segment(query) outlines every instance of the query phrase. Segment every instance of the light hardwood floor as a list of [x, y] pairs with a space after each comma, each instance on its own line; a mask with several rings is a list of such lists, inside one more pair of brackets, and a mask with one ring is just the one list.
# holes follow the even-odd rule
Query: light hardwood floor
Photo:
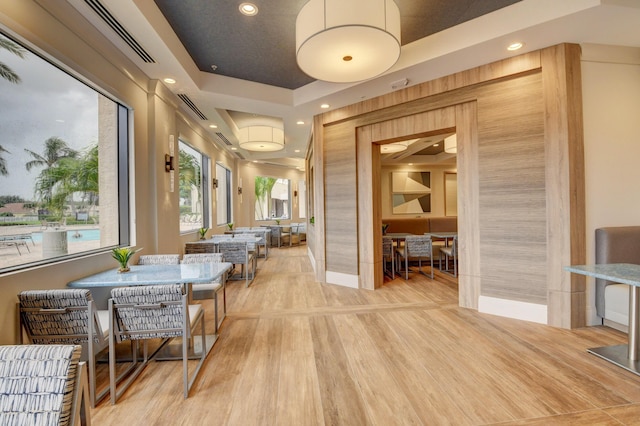
[[247, 289], [243, 281], [231, 282], [228, 288], [228, 315], [222, 327], [220, 340], [216, 343], [187, 401], [182, 398], [181, 366], [180, 362], [156, 362], [151, 364], [114, 407], [104, 400], [92, 412], [93, 425], [399, 425], [482, 425], [486, 424], [567, 425], [640, 425], [640, 378], [585, 352], [588, 347], [625, 343], [626, 335], [602, 326], [568, 330], [486, 315], [458, 307], [455, 280], [438, 274], [435, 281], [414, 274], [408, 282], [399, 278], [372, 292], [315, 283], [304, 246], [271, 250], [268, 261], [261, 260], [255, 282]]

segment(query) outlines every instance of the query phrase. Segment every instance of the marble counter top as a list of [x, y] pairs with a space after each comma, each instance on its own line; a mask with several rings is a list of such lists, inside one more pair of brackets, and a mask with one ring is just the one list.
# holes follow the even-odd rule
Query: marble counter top
[[619, 283], [635, 286], [640, 286], [640, 265], [619, 263], [621, 264], [604, 264], [582, 265], [575, 265], [563, 267], [565, 270], [570, 272], [607, 280]]
[[69, 282], [66, 286], [74, 288], [85, 288], [142, 285], [186, 283], [208, 283], [221, 277], [224, 273], [232, 268], [232, 263], [207, 263], [201, 264], [157, 265], [131, 265], [128, 273], [118, 273], [116, 268], [101, 272]]

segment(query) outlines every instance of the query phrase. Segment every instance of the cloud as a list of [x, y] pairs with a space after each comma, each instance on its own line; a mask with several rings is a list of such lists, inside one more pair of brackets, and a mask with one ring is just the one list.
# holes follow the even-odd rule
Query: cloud
[[25, 163], [32, 158], [25, 152], [25, 148], [42, 153], [45, 140], [51, 137], [58, 137], [64, 140], [74, 149], [81, 150], [98, 141], [98, 93], [81, 82], [30, 52], [26, 54], [24, 59], [12, 54], [4, 49], [0, 49], [0, 61], [8, 66], [21, 77], [21, 83], [15, 84], [0, 78], [0, 145], [10, 152], [2, 154], [7, 163], [9, 176], [0, 176], [0, 195], [18, 195], [26, 199], [33, 199], [33, 182], [40, 170], [26, 171]]

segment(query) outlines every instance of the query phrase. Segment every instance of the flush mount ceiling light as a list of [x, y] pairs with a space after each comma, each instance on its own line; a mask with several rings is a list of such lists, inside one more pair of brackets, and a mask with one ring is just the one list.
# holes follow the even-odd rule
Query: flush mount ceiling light
[[283, 149], [284, 145], [284, 133], [282, 129], [275, 128], [268, 126], [250, 126], [239, 129], [239, 144], [241, 148], [252, 151], [277, 151]]
[[400, 152], [406, 150], [410, 142], [406, 141], [402, 141], [404, 142], [398, 142], [386, 144], [380, 146], [380, 150], [381, 154], [386, 154]]
[[524, 45], [523, 43], [519, 42], [514, 42], [507, 47], [507, 50], [511, 51], [515, 51], [521, 49]]
[[400, 11], [394, 0], [351, 0], [347, 2], [340, 0], [310, 0], [303, 7], [297, 17], [296, 24], [296, 50], [297, 62], [303, 72], [319, 80], [341, 83], [362, 81], [379, 75], [391, 68], [397, 61], [401, 52], [400, 35]]
[[456, 134], [454, 134], [444, 139], [444, 152], [449, 153], [453, 154], [457, 153], [457, 138]]

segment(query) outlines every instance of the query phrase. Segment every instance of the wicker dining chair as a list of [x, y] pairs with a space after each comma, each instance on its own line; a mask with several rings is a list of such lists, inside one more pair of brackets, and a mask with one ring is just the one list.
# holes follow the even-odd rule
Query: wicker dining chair
[[[149, 356], [148, 339], [164, 339], [161, 348], [175, 337], [182, 337], [183, 385], [183, 397], [187, 398], [190, 390], [198, 375], [207, 356], [204, 316], [204, 311], [201, 305], [189, 305], [181, 283], [170, 285], [159, 285], [120, 287], [112, 289], [109, 304], [110, 331], [109, 338], [109, 367], [111, 398], [111, 404], [115, 403], [154, 357], [158, 354], [158, 350]], [[137, 356], [137, 344], [132, 352], [132, 365], [136, 368], [121, 386], [117, 388], [115, 357], [115, 344], [126, 340], [143, 341], [143, 358], [139, 362]], [[197, 365], [190, 379], [188, 364], [188, 350], [193, 332], [200, 324], [201, 344], [201, 354]]]
[[[255, 253], [249, 251], [247, 241], [221, 241], [219, 244], [219, 252], [223, 254], [225, 261], [237, 265], [242, 265], [241, 270], [241, 279], [244, 275], [246, 286], [248, 287], [255, 277], [257, 263]], [[249, 274], [251, 271], [251, 280], [249, 280]]]
[[390, 263], [391, 269], [391, 273], [390, 277], [393, 279], [395, 278], [395, 255], [394, 250], [393, 239], [390, 237], [383, 236], [382, 254], [383, 260], [382, 258], [383, 264], [383, 271], [386, 273], [390, 272], [387, 266], [387, 263]]
[[[455, 235], [452, 239], [452, 244], [439, 249], [439, 269], [444, 272], [451, 274], [451, 272], [455, 278], [458, 274], [458, 237]], [[451, 270], [449, 267], [449, 259], [451, 259], [453, 264], [453, 268]], [[445, 267], [443, 270], [442, 266], [443, 254], [445, 258]]]
[[178, 254], [154, 254], [152, 255], [142, 255], [139, 257], [138, 264], [141, 265], [174, 265], [179, 264], [180, 260]]
[[409, 261], [418, 261], [418, 272], [427, 275], [427, 274], [422, 271], [422, 260], [428, 258], [430, 262], [430, 278], [433, 279], [434, 275], [433, 261], [432, 244], [431, 235], [411, 235], [405, 237], [405, 241], [404, 246], [396, 249], [397, 261], [398, 268], [400, 268], [402, 258], [404, 261], [404, 265], [405, 279], [409, 280]]
[[109, 330], [108, 311], [101, 311], [97, 310], [90, 291], [86, 289], [53, 289], [51, 290], [30, 290], [21, 292], [18, 296], [18, 306], [20, 330], [19, 337], [22, 344], [24, 330], [30, 343], [35, 344], [71, 344], [86, 345], [87, 349], [86, 357], [89, 367], [90, 402], [92, 407], [108, 394], [109, 387], [105, 386], [98, 394], [96, 390], [96, 358], [101, 351], [108, 347], [108, 336]]
[[[195, 300], [210, 299], [214, 299], [215, 332], [218, 333], [218, 328], [226, 313], [226, 279], [218, 279], [209, 283], [195, 283], [191, 284], [190, 299]], [[219, 263], [224, 262], [224, 258], [222, 253], [206, 253], [204, 254], [185, 254], [182, 259], [181, 263], [186, 264]], [[221, 289], [223, 293], [223, 317], [219, 319], [218, 293]]]
[[90, 412], [88, 405], [88, 391], [86, 365], [80, 361], [82, 349], [80, 345], [11, 345], [9, 346], [0, 346], [0, 424], [4, 426], [43, 425], [91, 425]]

